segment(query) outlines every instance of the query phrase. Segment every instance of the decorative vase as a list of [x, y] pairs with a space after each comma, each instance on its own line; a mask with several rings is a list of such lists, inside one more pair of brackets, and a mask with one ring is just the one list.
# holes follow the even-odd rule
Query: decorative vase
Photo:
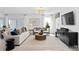
[[43, 34], [43, 30], [42, 29], [40, 33], [39, 31], [39, 35], [42, 35]]

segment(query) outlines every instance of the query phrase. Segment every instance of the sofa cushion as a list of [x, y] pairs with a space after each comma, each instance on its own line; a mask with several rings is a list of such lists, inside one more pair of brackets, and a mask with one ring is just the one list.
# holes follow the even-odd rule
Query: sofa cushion
[[16, 31], [18, 35], [22, 33], [23, 32], [19, 29], [16, 29]]
[[27, 31], [27, 28], [25, 26], [25, 31]]
[[6, 31], [2, 33], [5, 37], [6, 36], [8, 35]]
[[22, 32], [25, 32], [25, 28], [23, 27], [21, 28]]
[[22, 32], [28, 31], [27, 30], [27, 28], [25, 27], [23, 27], [21, 28]]

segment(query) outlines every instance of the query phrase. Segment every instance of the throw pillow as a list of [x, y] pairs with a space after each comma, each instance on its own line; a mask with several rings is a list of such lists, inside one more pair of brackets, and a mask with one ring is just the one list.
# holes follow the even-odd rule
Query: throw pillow
[[25, 31], [27, 31], [27, 28], [25, 26]]
[[16, 29], [14, 29], [11, 33], [11, 35], [18, 35]]
[[23, 27], [21, 28], [22, 32], [25, 32], [25, 28]]
[[11, 35], [19, 35], [14, 31], [13, 32], [12, 30]]
[[21, 33], [19, 29], [16, 29], [16, 33], [18, 34], [22, 34]]

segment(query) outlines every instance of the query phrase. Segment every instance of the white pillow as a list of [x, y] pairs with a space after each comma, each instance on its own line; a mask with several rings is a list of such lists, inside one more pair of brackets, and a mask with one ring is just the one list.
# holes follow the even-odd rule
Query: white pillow
[[6, 31], [1, 34], [4, 36], [4, 37], [8, 35]]
[[2, 33], [4, 39], [8, 38], [7, 37], [7, 33], [5, 32]]

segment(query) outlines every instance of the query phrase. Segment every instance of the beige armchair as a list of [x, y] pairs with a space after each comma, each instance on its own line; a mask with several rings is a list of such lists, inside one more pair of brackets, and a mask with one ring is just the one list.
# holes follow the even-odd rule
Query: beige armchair
[[43, 29], [39, 27], [35, 27], [33, 30], [33, 34], [40, 32], [41, 29]]

